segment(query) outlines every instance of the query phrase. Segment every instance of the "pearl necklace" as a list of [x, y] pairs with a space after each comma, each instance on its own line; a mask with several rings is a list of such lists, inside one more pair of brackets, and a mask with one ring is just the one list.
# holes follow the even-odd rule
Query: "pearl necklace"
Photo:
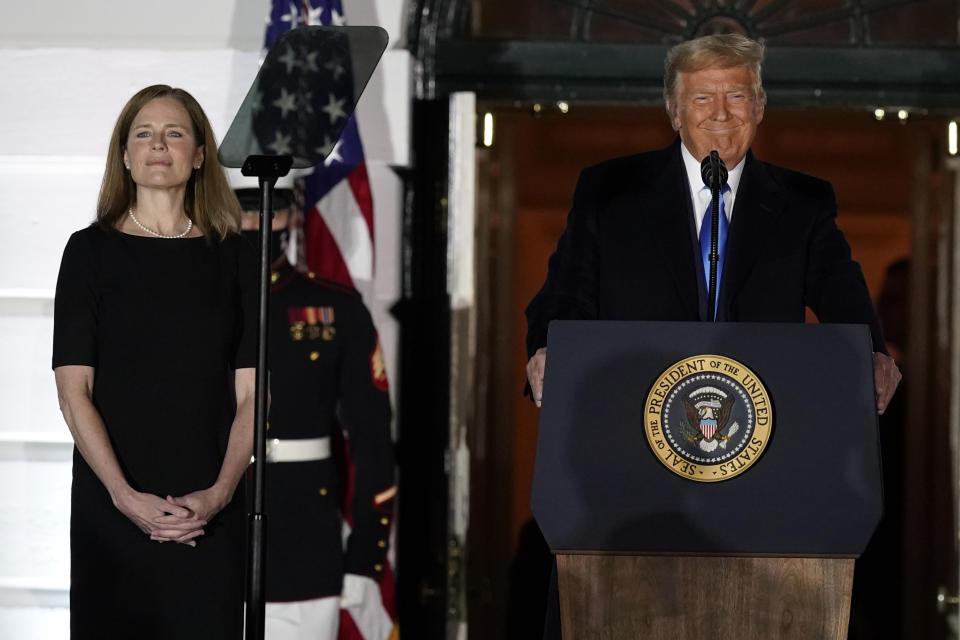
[[191, 230], [194, 223], [188, 217], [188, 223], [186, 228], [182, 233], [175, 235], [168, 235], [159, 233], [148, 228], [139, 221], [134, 214], [132, 206], [128, 211], [128, 213], [132, 221], [143, 231], [157, 238], [172, 239], [177, 239], [182, 238], [188, 234]]

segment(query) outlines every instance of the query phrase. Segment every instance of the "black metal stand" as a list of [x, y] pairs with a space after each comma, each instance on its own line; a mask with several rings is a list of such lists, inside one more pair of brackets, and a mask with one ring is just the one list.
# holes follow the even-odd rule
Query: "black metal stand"
[[712, 205], [710, 213], [711, 217], [711, 234], [709, 254], [709, 273], [707, 279], [707, 309], [709, 321], [716, 321], [717, 285], [717, 276], [719, 257], [719, 199], [722, 187], [727, 181], [728, 173], [727, 169], [719, 155], [718, 151], [713, 150], [701, 161], [701, 175], [705, 184], [710, 188]]
[[265, 630], [265, 557], [267, 526], [264, 510], [265, 452], [269, 373], [267, 366], [270, 274], [272, 262], [270, 251], [270, 232], [273, 214], [273, 188], [278, 178], [287, 174], [294, 160], [289, 156], [249, 156], [241, 169], [243, 176], [258, 176], [261, 192], [260, 205], [258, 326], [255, 401], [255, 410], [252, 491], [252, 507], [249, 515], [248, 578], [245, 636], [247, 640], [263, 640]]
[[715, 183], [710, 186], [712, 200], [711, 211], [711, 232], [709, 256], [709, 261], [710, 265], [708, 283], [708, 318], [712, 321], [716, 321], [716, 302], [717, 276], [719, 257], [719, 252], [718, 248], [719, 240], [719, 203], [720, 185]]

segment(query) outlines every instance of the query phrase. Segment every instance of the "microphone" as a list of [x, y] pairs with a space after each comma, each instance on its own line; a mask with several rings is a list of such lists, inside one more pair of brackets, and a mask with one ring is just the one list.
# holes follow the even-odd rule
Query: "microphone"
[[701, 164], [701, 174], [704, 184], [711, 189], [720, 189], [726, 183], [728, 174], [727, 168], [716, 150], [712, 150], [707, 157], [704, 158]]

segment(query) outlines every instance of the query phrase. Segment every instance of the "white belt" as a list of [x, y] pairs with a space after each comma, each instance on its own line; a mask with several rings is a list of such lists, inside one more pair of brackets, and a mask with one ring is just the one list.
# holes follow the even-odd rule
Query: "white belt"
[[297, 439], [267, 439], [266, 444], [266, 459], [267, 463], [286, 462], [298, 462], [322, 460], [329, 458], [331, 454], [330, 441], [329, 436], [319, 438]]

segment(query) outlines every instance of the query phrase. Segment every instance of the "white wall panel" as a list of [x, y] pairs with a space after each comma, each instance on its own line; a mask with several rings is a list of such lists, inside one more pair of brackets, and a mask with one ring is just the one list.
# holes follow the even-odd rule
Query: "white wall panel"
[[412, 59], [409, 52], [401, 50], [388, 50], [384, 55], [357, 105], [357, 116], [364, 147], [365, 156], [369, 162], [382, 162], [397, 166], [409, 166], [411, 161], [410, 155], [411, 141]]
[[[262, 46], [265, 19], [270, 5], [269, 0], [165, 0], [159, 13], [157, 3], [144, 0], [63, 0], [54, 2], [0, 2], [0, 42], [3, 46], [28, 47], [68, 46], [72, 47], [147, 48], [179, 49], [230, 48], [254, 50]], [[399, 0], [343, 0], [349, 25], [380, 25], [388, 31], [392, 48], [402, 46], [406, 2]]]
[[68, 46], [77, 47], [191, 49], [220, 48], [227, 47], [252, 50], [262, 45], [264, 21], [270, 0], [164, 0], [163, 4], [144, 0], [56, 0], [52, 2], [16, 2], [8, 0], [0, 4], [0, 42], [3, 46], [28, 47]]
[[65, 608], [29, 608], [23, 607], [9, 608], [3, 607], [0, 611], [0, 634], [9, 633], [3, 638], [15, 638], [19, 640], [67, 640], [69, 636], [69, 611]]
[[94, 220], [97, 194], [103, 170], [103, 159], [94, 157], [0, 156], [0, 193], [6, 194], [0, 201], [0, 237], [6, 238], [4, 251], [0, 252], [0, 290], [23, 289], [45, 289], [52, 296], [56, 281], [62, 250], [70, 234]]
[[0, 638], [59, 640], [69, 638], [69, 522], [70, 510], [69, 497], [71, 466], [70, 459], [71, 445], [55, 444], [25, 444], [0, 441], [0, 568]]
[[399, 49], [405, 47], [405, 20], [408, 3], [401, 0], [342, 0], [348, 24], [353, 25], [378, 25], [387, 31], [390, 40], [389, 49]]
[[[4, 533], [4, 544], [0, 545], [0, 586], [7, 586], [16, 581], [21, 584], [38, 588], [67, 588], [69, 583], [69, 501], [71, 466], [69, 454], [72, 448], [64, 445], [41, 445], [46, 451], [37, 448], [32, 451], [21, 449], [10, 454], [4, 445], [0, 447], [0, 501], [5, 506], [0, 511], [0, 528]], [[59, 460], [44, 460], [57, 457], [66, 458]], [[24, 455], [24, 459], [15, 459], [19, 455]]]
[[[175, 49], [192, 48], [232, 48], [252, 50], [262, 45], [264, 19], [270, 7], [270, 0], [206, 0], [200, 3], [190, 0], [165, 0], [162, 13], [158, 13], [156, 3], [145, 0], [74, 0], [70, 2], [5, 2], [0, 5], [0, 42], [5, 46], [27, 47], [66, 46], [138, 47]], [[343, 0], [348, 22], [355, 25], [379, 25], [386, 29], [394, 46], [402, 46], [406, 3], [401, 0]]]
[[[58, 437], [63, 440], [69, 440], [70, 436], [59, 410], [51, 363], [53, 322], [51, 316], [23, 315], [14, 316], [3, 314], [0, 318], [0, 351], [3, 355], [3, 363], [0, 367], [0, 455], [2, 455], [2, 440], [5, 434], [17, 433], [32, 434], [43, 438]], [[0, 297], [0, 308], [13, 306]], [[50, 306], [49, 302], [35, 300], [38, 305]]]

